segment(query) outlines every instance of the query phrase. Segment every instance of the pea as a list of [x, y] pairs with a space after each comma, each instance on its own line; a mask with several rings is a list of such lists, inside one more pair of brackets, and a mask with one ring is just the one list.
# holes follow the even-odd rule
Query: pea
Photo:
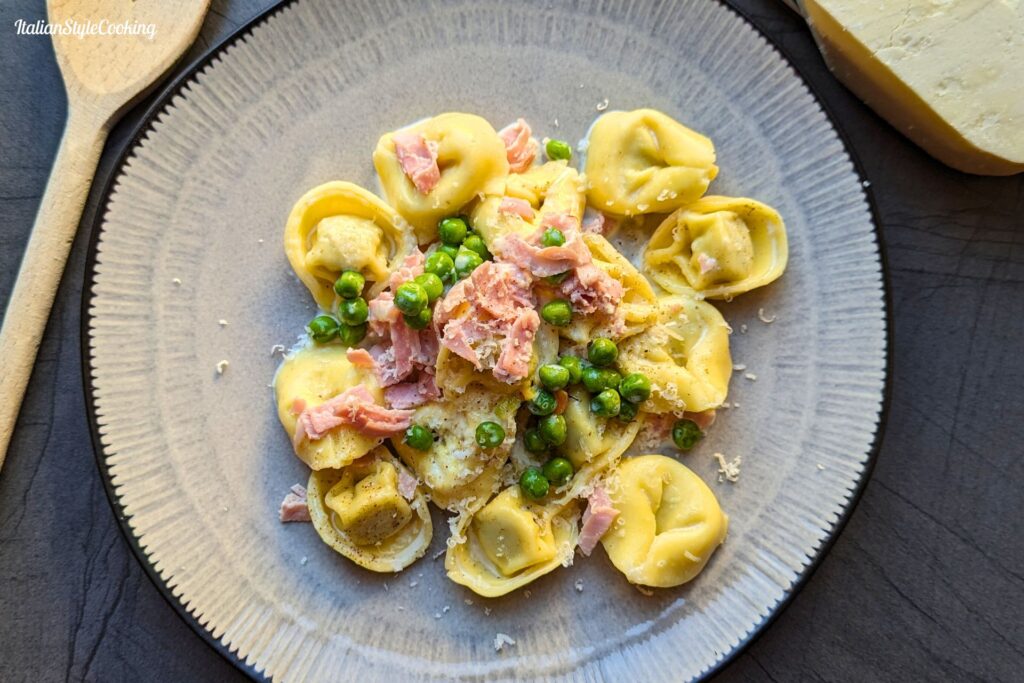
[[557, 486], [563, 486], [574, 476], [574, 469], [572, 463], [567, 459], [563, 457], [554, 457], [543, 465], [542, 472], [549, 482]]
[[541, 310], [541, 318], [546, 322], [557, 327], [563, 327], [568, 325], [572, 319], [572, 309], [568, 301], [561, 299], [556, 299], [544, 305]]
[[687, 419], [680, 419], [674, 423], [672, 430], [672, 439], [676, 446], [681, 450], [690, 450], [699, 441], [703, 438], [703, 433], [694, 421]]
[[569, 144], [565, 141], [554, 139], [549, 139], [545, 146], [545, 151], [549, 160], [569, 160], [572, 155], [572, 150]]
[[451, 245], [444, 244], [437, 248], [437, 252], [443, 253], [449, 256], [453, 261], [453, 268], [454, 266], [454, 260], [459, 252], [459, 247]]
[[622, 377], [620, 373], [610, 368], [603, 368], [601, 371], [601, 381], [605, 389], [612, 389], [618, 391], [620, 387]]
[[468, 276], [479, 266], [484, 262], [478, 253], [463, 246], [459, 250], [454, 262], [457, 276], [462, 279]]
[[367, 321], [368, 315], [368, 304], [363, 297], [343, 300], [339, 305], [338, 312], [341, 322], [347, 325], [359, 325]]
[[524, 436], [524, 444], [528, 452], [540, 454], [546, 451], [549, 445], [545, 442], [538, 429], [528, 429]]
[[571, 271], [566, 271], [561, 273], [554, 275], [543, 277], [542, 280], [547, 284], [553, 287], [561, 284], [569, 275]]
[[367, 331], [367, 324], [363, 323], [358, 325], [350, 325], [344, 324], [340, 325], [338, 332], [339, 339], [345, 346], [353, 346], [359, 343], [365, 338]]
[[557, 403], [555, 397], [548, 391], [544, 389], [540, 389], [527, 405], [529, 411], [535, 415], [542, 416], [549, 415], [554, 412]]
[[466, 223], [461, 217], [448, 217], [443, 219], [439, 222], [438, 229], [439, 235], [444, 243], [450, 245], [457, 246], [462, 243], [466, 237], [468, 230]]
[[616, 418], [622, 422], [631, 422], [636, 418], [638, 411], [636, 404], [628, 401], [622, 401], [620, 404], [620, 411]]
[[581, 375], [582, 382], [584, 386], [590, 393], [595, 394], [601, 391], [605, 388], [604, 381], [601, 368], [591, 367], [582, 368]]
[[639, 403], [648, 399], [651, 393], [651, 382], [643, 373], [631, 373], [623, 378], [619, 387], [619, 391], [622, 398], [631, 403]]
[[538, 431], [545, 442], [553, 446], [558, 446], [564, 443], [567, 437], [567, 426], [565, 418], [560, 415], [549, 415], [542, 418], [538, 423]]
[[429, 450], [433, 444], [433, 433], [427, 428], [418, 424], [413, 424], [407, 429], [403, 438], [403, 442], [412, 448], [422, 451]]
[[575, 356], [561, 356], [558, 363], [569, 371], [569, 384], [575, 384], [580, 382], [582, 378], [582, 365], [580, 359]]
[[363, 275], [357, 271], [348, 270], [343, 272], [334, 284], [334, 291], [341, 297], [345, 299], [353, 299], [360, 296], [365, 284], [365, 279]]
[[480, 422], [476, 428], [475, 435], [477, 444], [482, 448], [486, 449], [497, 448], [504, 442], [506, 436], [505, 431], [501, 425], [492, 421]]
[[595, 414], [602, 417], [612, 417], [619, 414], [621, 407], [621, 400], [618, 392], [613, 389], [604, 389], [591, 399], [590, 410]]
[[433, 303], [444, 293], [444, 285], [440, 277], [435, 274], [426, 272], [413, 279], [416, 283], [423, 287], [427, 294], [428, 298], [428, 305]]
[[568, 385], [570, 378], [570, 371], [566, 368], [560, 365], [554, 364], [546, 364], [539, 369], [538, 375], [543, 386], [548, 390], [553, 391], [564, 388]]
[[339, 327], [338, 321], [328, 315], [319, 315], [312, 319], [307, 326], [307, 331], [314, 341], [318, 343], [326, 343], [331, 341], [337, 336]]
[[439, 249], [429, 255], [426, 259], [424, 268], [426, 273], [434, 274], [444, 282], [450, 282], [454, 280], [455, 272], [455, 267], [453, 257]]
[[614, 342], [609, 338], [599, 337], [592, 340], [588, 345], [587, 351], [589, 361], [596, 366], [601, 367], [612, 365], [616, 360], [618, 356], [618, 349]]
[[428, 327], [432, 320], [432, 310], [428, 307], [420, 311], [420, 313], [414, 316], [403, 314], [403, 319], [408, 327], [417, 330], [422, 330]]
[[548, 493], [550, 486], [548, 481], [544, 476], [540, 468], [534, 467], [528, 467], [522, 474], [520, 478], [520, 489], [530, 498], [536, 500], [543, 498]]
[[470, 250], [475, 252], [480, 256], [482, 260], [491, 260], [493, 257], [480, 235], [472, 234], [467, 237], [462, 246]]
[[557, 228], [550, 227], [546, 229], [542, 235], [541, 242], [544, 247], [558, 247], [564, 245], [566, 240], [564, 234]]

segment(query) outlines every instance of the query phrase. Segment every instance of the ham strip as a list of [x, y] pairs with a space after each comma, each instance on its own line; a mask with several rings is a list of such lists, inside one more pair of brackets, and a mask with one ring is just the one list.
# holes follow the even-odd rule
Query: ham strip
[[354, 348], [349, 348], [346, 353], [347, 360], [354, 366], [367, 369], [375, 369], [376, 365], [374, 359], [368, 351], [364, 349]]
[[609, 226], [610, 222], [603, 212], [594, 211], [588, 207], [585, 212], [581, 227], [581, 232], [603, 235]]
[[497, 133], [505, 144], [507, 159], [512, 173], [521, 173], [531, 166], [539, 150], [539, 144], [531, 137], [532, 131], [525, 119], [519, 118], [516, 122], [502, 129]]
[[498, 208], [499, 213], [511, 215], [516, 215], [527, 221], [533, 221], [535, 213], [529, 202], [525, 200], [511, 197], [504, 197], [501, 201]]
[[589, 556], [601, 538], [608, 530], [620, 512], [614, 507], [605, 489], [601, 486], [597, 486], [588, 498], [588, 505], [582, 517], [582, 526], [578, 544], [584, 555]]
[[403, 467], [398, 467], [398, 491], [402, 497], [411, 502], [415, 497], [418, 480], [409, 474], [407, 470]]
[[600, 314], [609, 316], [614, 315], [624, 295], [624, 288], [621, 282], [612, 277], [606, 272], [591, 263], [579, 267], [558, 286], [561, 294], [571, 302], [574, 312], [583, 315]]
[[421, 134], [409, 132], [400, 132], [393, 135], [393, 140], [397, 157], [402, 170], [421, 194], [427, 194], [436, 186], [440, 179], [440, 171], [437, 161], [437, 143], [426, 141]]
[[[516, 264], [526, 269], [536, 277], [545, 277], [559, 274], [591, 263], [591, 254], [582, 239], [574, 218], [565, 214], [552, 214], [545, 217], [541, 227], [537, 232], [526, 239], [517, 234], [508, 234], [495, 241], [495, 254], [503, 261]], [[563, 232], [566, 240], [562, 246], [540, 247], [542, 234], [547, 227], [556, 227]]]
[[529, 375], [529, 366], [532, 355], [532, 342], [540, 324], [540, 317], [534, 309], [524, 309], [522, 313], [515, 319], [508, 331], [505, 341], [502, 345], [498, 361], [493, 371], [494, 376], [501, 381], [508, 383], [513, 383]]
[[418, 379], [414, 382], [407, 382], [387, 387], [384, 391], [385, 400], [393, 409], [411, 409], [440, 398], [441, 393], [437, 385], [433, 374], [421, 369]]
[[324, 437], [330, 430], [342, 425], [349, 426], [365, 436], [376, 437], [388, 437], [402, 432], [411, 425], [412, 411], [404, 410], [391, 410], [375, 403], [373, 397], [365, 386], [361, 385], [349, 389], [320, 405], [312, 408], [307, 408], [299, 415], [292, 444], [297, 448], [305, 439], [318, 440]]
[[295, 483], [291, 488], [290, 492], [284, 498], [279, 508], [279, 518], [282, 523], [297, 522], [311, 522], [307, 502], [307, 493], [305, 487]]

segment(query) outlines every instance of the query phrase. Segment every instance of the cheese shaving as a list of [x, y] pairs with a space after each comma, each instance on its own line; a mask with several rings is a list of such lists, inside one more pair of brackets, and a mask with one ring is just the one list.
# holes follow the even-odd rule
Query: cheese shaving
[[508, 635], [500, 632], [495, 635], [493, 643], [495, 651], [501, 651], [506, 645], [511, 646], [516, 646], [516, 641]]
[[719, 467], [718, 472], [719, 476], [718, 478], [719, 482], [728, 481], [733, 484], [738, 481], [740, 474], [740, 466], [742, 462], [742, 457], [738, 456], [731, 461], [727, 461], [723, 454], [717, 452], [712, 455], [717, 460]]
[[758, 308], [758, 317], [760, 321], [766, 324], [770, 324], [776, 321], [777, 317], [776, 315], [769, 316], [765, 314], [764, 308]]

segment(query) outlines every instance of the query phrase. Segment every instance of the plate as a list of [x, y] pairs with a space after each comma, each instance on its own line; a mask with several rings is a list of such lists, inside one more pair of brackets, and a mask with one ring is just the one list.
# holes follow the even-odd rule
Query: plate
[[[87, 385], [100, 461], [112, 500], [141, 561], [178, 610], [214, 645], [251, 674], [282, 680], [449, 680], [481, 677], [558, 680], [660, 680], [701, 677], [727, 661], [784, 604], [824, 552], [863, 483], [878, 437], [887, 377], [887, 308], [877, 234], [860, 176], [835, 128], [801, 78], [759, 33], [723, 4], [698, 0], [671, 3], [429, 2], [296, 0], [254, 21], [164, 94], [130, 146], [110, 187], [93, 241], [91, 278], [86, 295]], [[720, 307], [733, 328], [733, 357], [747, 368], [733, 377], [729, 408], [706, 440], [683, 461], [711, 483], [732, 520], [728, 539], [696, 582], [644, 595], [617, 574], [602, 551], [505, 598], [485, 601], [448, 581], [436, 553], [446, 540], [442, 519], [428, 556], [400, 575], [379, 576], [355, 567], [323, 545], [310, 526], [279, 524], [276, 509], [290, 485], [307, 477], [276, 420], [269, 382], [280, 359], [271, 348], [292, 343], [315, 307], [287, 264], [282, 247], [283, 224], [294, 201], [310, 187], [337, 178], [375, 187], [370, 153], [380, 133], [449, 109], [475, 112], [499, 126], [523, 115], [538, 133], [578, 141], [606, 102], [609, 109], [660, 108], [715, 140], [721, 172], [712, 191], [753, 196], [778, 208], [788, 223], [791, 250], [789, 270], [779, 282]], [[743, 457], [739, 483], [718, 482], [714, 452]], [[516, 644], [495, 651], [496, 634], [507, 634]]]

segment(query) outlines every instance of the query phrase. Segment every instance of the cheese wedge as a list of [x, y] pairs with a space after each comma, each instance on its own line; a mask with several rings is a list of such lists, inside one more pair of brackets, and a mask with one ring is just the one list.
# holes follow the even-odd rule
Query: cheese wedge
[[802, 0], [803, 11], [831, 70], [858, 96], [912, 140], [945, 164], [965, 172], [987, 175], [1010, 175], [1024, 171], [1024, 0]]

